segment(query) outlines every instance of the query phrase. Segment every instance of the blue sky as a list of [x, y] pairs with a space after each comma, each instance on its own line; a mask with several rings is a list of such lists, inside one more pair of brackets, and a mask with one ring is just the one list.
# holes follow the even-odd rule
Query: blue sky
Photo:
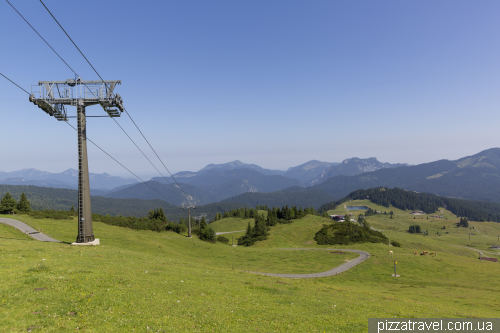
[[[335, 163], [351, 157], [375, 157], [384, 162], [417, 164], [442, 159], [455, 159], [499, 146], [500, 100], [500, 47], [498, 41], [500, 1], [220, 1], [88, 1], [84, 2], [45, 0], [46, 4], [104, 79], [123, 81], [116, 90], [123, 98], [126, 108], [172, 172], [184, 170], [195, 171], [210, 163], [225, 163], [236, 159], [274, 169], [287, 169], [313, 159]], [[0, 76], [0, 136], [1, 148], [0, 171], [10, 171], [31, 167], [56, 173], [77, 166], [76, 133], [69, 126], [50, 117], [28, 101], [28, 95]], [[0, 3], [0, 71], [28, 91], [40, 80], [64, 80], [74, 75], [5, 1]], [[9, 0], [85, 81], [99, 79], [38, 1]], [[88, 121], [88, 137], [133, 171], [146, 177], [155, 175], [154, 170], [111, 119], [95, 118]], [[127, 172], [101, 152], [89, 146], [90, 172], [127, 176]], [[153, 161], [157, 161], [128, 118], [117, 119]], [[103, 115], [102, 108], [95, 106], [87, 109], [88, 115]]]

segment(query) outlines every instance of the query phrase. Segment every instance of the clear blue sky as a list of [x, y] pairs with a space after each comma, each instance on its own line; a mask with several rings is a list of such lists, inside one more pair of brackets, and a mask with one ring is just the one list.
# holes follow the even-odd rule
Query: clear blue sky
[[[186, 170], [195, 171], [210, 163], [225, 163], [236, 159], [274, 169], [286, 169], [313, 159], [335, 163], [351, 157], [375, 157], [384, 162], [418, 164], [444, 158], [455, 159], [499, 146], [500, 102], [500, 1], [143, 1], [67, 1], [45, 0], [46, 4], [104, 79], [123, 80], [116, 92], [122, 95], [125, 106], [172, 172]], [[11, 171], [31, 167], [56, 173], [77, 166], [77, 137], [73, 129], [49, 116], [28, 101], [28, 95], [0, 76], [0, 138], [1, 146], [0, 171]], [[74, 77], [72, 73], [5, 1], [0, 1], [0, 71], [28, 91], [40, 80], [63, 80]], [[84, 80], [99, 79], [38, 1], [32, 0], [9, 0], [14, 5]], [[95, 118], [88, 121], [88, 136], [137, 174], [153, 176], [155, 171], [111, 119]], [[90, 172], [126, 176], [127, 172], [95, 148], [89, 147]], [[155, 162], [154, 156], [126, 116], [119, 121]], [[102, 108], [96, 106], [88, 108], [87, 114], [103, 115]]]

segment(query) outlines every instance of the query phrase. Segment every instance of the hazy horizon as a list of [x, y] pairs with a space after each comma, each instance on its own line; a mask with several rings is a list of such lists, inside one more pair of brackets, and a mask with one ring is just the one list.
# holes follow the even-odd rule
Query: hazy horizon
[[[22, 171], [20, 170], [35, 169], [41, 171], [49, 172], [54, 173], [60, 173], [65, 171], [69, 169], [73, 169], [77, 170], [77, 167], [72, 167], [62, 170], [46, 170], [40, 169], [36, 167], [26, 167], [22, 168], [13, 170], [8, 170], [0, 169], [0, 171], [7, 172]], [[124, 178], [132, 178], [138, 181], [134, 176], [126, 171], [121, 173], [113, 173], [105, 171], [101, 172], [93, 172], [92, 170], [88, 170], [92, 173], [101, 174], [106, 173], [112, 176], [118, 176]], [[266, 169], [283, 171], [287, 171], [289, 168], [298, 166], [307, 163], [313, 160], [306, 161], [296, 165], [290, 166], [285, 169], [269, 168], [259, 164], [247, 161], [239, 161], [246, 164], [254, 164]], [[159, 173], [155, 173], [151, 172], [147, 173], [141, 173], [140, 171], [136, 174], [144, 180], [148, 179], [155, 177], [162, 177]], [[169, 169], [172, 174], [179, 172], [186, 171], [196, 172], [207, 166], [211, 164], [224, 164], [236, 161], [238, 160], [232, 160], [220, 163], [208, 163], [201, 167], [195, 170], [179, 170], [173, 171]], [[394, 164], [399, 163], [403, 164], [416, 165], [431, 162], [435, 161], [429, 161], [421, 163], [417, 163], [395, 162], [389, 162], [381, 160], [375, 156], [370, 156], [377, 158], [378, 162], [390, 163]], [[472, 154], [461, 156], [457, 158], [449, 159], [447, 160], [456, 160], [468, 156], [474, 155], [481, 152], [479, 151]], [[336, 163], [341, 163], [343, 161], [322, 161], [317, 159], [313, 159], [321, 162]], [[168, 177], [168, 172], [159, 168], [163, 175], [163, 176]], [[353, 156], [346, 159], [355, 158], [359, 157], [357, 156]], [[492, 147], [487, 149], [498, 148], [496, 147]], [[370, 157], [366, 157], [361, 159], [371, 158]]]

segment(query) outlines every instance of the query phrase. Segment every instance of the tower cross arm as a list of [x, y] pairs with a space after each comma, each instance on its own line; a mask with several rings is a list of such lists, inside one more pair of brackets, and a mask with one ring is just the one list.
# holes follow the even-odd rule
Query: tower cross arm
[[121, 80], [105, 80], [103, 81], [99, 80], [81, 81], [83, 80], [74, 81], [70, 79], [71, 80], [61, 81], [40, 81], [39, 80], [38, 85], [51, 84], [66, 84], [70, 85], [74, 82], [80, 84], [88, 84], [93, 85], [105, 83], [106, 84], [121, 84]]

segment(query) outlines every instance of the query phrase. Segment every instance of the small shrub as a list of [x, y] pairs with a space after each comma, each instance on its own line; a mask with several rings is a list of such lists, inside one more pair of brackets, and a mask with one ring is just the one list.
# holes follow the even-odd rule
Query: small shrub
[[165, 229], [165, 230], [175, 232], [179, 234], [186, 232], [187, 228], [184, 224], [180, 224], [171, 222], [169, 223], [168, 223]]
[[397, 247], [401, 247], [403, 246], [402, 243], [392, 240], [391, 243], [391, 245]]
[[197, 230], [197, 233], [200, 239], [201, 240], [213, 243], [216, 243], [216, 238], [215, 231], [210, 227], [207, 227]]
[[319, 245], [346, 245], [358, 243], [364, 243], [368, 242], [389, 244], [389, 239], [380, 232], [362, 227], [357, 224], [349, 222], [345, 222], [341, 223], [335, 223], [323, 226], [321, 230], [317, 232], [314, 239], [316, 240]]
[[221, 235], [217, 236], [217, 241], [223, 243], [227, 244], [229, 243], [229, 239]]

